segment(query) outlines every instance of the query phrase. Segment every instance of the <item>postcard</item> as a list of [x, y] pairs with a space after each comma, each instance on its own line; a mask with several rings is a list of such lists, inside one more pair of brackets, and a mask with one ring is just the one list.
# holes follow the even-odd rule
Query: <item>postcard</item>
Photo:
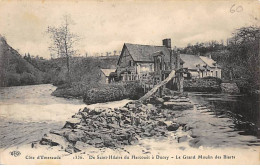
[[41, 0], [0, 0], [0, 164], [9, 165], [125, 165], [260, 165], [260, 113], [259, 109], [260, 79], [260, 0], [220, 0], [216, 1], [204, 0], [163, 0], [141, 1], [105, 0], [65, 0], [59, 1]]

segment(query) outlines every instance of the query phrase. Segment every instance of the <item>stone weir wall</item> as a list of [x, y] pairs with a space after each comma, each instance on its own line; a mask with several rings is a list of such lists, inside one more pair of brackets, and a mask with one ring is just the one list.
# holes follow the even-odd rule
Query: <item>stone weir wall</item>
[[130, 145], [138, 142], [138, 139], [144, 137], [163, 136], [167, 137], [169, 131], [176, 131], [180, 125], [174, 122], [173, 123], [174, 110], [183, 110], [193, 108], [193, 105], [187, 96], [182, 94], [172, 94], [172, 95], [159, 98], [154, 96], [142, 103], [136, 101], [130, 102], [123, 107], [114, 109], [108, 108], [100, 108], [90, 109], [86, 107], [85, 109], [73, 115], [71, 119], [67, 121], [63, 128], [58, 130], [53, 130], [48, 134], [44, 135], [40, 142], [41, 145], [59, 146], [63, 150], [69, 153], [78, 152], [87, 149], [90, 145], [99, 148], [105, 147], [112, 148], [119, 148], [125, 145]]
[[184, 86], [183, 86], [185, 91], [192, 92], [221, 92], [221, 86], [220, 88], [221, 80], [221, 79], [213, 77], [204, 77], [206, 78], [194, 79], [188, 80], [184, 80]]

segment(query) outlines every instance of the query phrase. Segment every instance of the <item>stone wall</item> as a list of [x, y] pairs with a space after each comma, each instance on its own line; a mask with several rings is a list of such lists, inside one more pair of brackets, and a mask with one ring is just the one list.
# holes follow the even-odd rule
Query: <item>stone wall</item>
[[240, 91], [236, 83], [221, 83], [221, 88], [222, 92], [227, 93], [240, 93]]
[[184, 91], [199, 92], [220, 92], [221, 90], [220, 84], [222, 83], [221, 79], [213, 77], [204, 77], [206, 78], [194, 79], [188, 80], [184, 80]]
[[63, 128], [56, 130], [51, 130], [49, 134], [44, 135], [40, 142], [41, 145], [58, 146], [66, 152], [73, 153], [83, 151], [91, 146], [97, 148], [101, 148], [105, 147], [110, 148], [121, 148], [125, 145], [131, 145], [138, 142], [139, 138], [146, 137], [168, 137], [168, 131], [176, 131], [181, 125], [173, 121], [176, 111], [182, 111], [188, 109], [193, 109], [193, 105], [190, 101], [187, 95], [181, 94], [176, 95], [172, 94], [162, 98], [152, 97], [144, 103], [137, 101], [130, 102], [123, 107], [119, 108], [97, 108], [93, 109], [85, 108], [74, 115], [68, 120], [66, 122]]

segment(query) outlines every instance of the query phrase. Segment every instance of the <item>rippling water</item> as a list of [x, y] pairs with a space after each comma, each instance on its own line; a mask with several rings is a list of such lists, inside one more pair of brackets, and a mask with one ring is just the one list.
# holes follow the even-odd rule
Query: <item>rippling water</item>
[[[82, 100], [72, 99], [68, 99], [51, 96], [51, 94], [56, 88], [55, 86], [48, 84], [42, 85], [20, 86], [14, 87], [10, 87], [0, 88], [0, 148], [8, 148], [8, 147], [21, 145], [35, 141], [40, 140], [44, 134], [49, 132], [49, 130], [53, 129], [57, 129], [63, 127], [65, 121], [78, 111], [86, 106]], [[89, 108], [102, 107], [118, 107], [126, 104], [130, 100], [122, 100], [113, 102], [88, 105]]]
[[[259, 130], [260, 126], [259, 105], [259, 99], [242, 95], [217, 94], [203, 93], [188, 93], [194, 103], [198, 104], [194, 110], [189, 110], [177, 112], [174, 119], [178, 122], [183, 123], [192, 128], [191, 138], [189, 142], [189, 146], [198, 147], [202, 146], [215, 147], [246, 146], [255, 145], [259, 145]], [[0, 148], [7, 148], [13, 146], [17, 146], [30, 143], [38, 140], [51, 129], [61, 128], [64, 124], [64, 122], [80, 109], [83, 109], [86, 105], [80, 100], [59, 98], [50, 95], [57, 87], [47, 84], [45, 85], [22, 86], [14, 87], [0, 88]], [[121, 101], [90, 105], [87, 107], [92, 108], [99, 106], [108, 107], [118, 107], [125, 104], [130, 100], [123, 100]]]
[[63, 126], [65, 120], [70, 117], [81, 108], [85, 106], [83, 102], [79, 100], [58, 98], [50, 95], [56, 88], [55, 86], [48, 84], [44, 85], [23, 86], [0, 88], [0, 148], [5, 148], [7, 147], [20, 145], [32, 142], [38, 140], [46, 133], [51, 129], [59, 128]]
[[208, 146], [259, 146], [260, 144], [259, 136], [260, 134], [259, 130], [260, 126], [259, 101], [259, 97], [252, 97], [244, 95], [217, 94], [204, 93], [189, 93], [190, 96], [194, 103], [198, 104], [196, 110], [197, 112], [190, 115], [191, 121], [196, 115], [198, 118], [196, 124], [191, 124], [194, 128], [193, 133], [195, 140], [201, 140], [200, 144], [208, 144]]

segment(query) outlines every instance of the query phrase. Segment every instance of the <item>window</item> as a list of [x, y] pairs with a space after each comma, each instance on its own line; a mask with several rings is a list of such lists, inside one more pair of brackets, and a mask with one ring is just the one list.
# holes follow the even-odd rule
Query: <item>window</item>
[[216, 77], [218, 77], [218, 71], [216, 71]]
[[129, 64], [129, 66], [132, 66], [132, 61], [130, 59]]

